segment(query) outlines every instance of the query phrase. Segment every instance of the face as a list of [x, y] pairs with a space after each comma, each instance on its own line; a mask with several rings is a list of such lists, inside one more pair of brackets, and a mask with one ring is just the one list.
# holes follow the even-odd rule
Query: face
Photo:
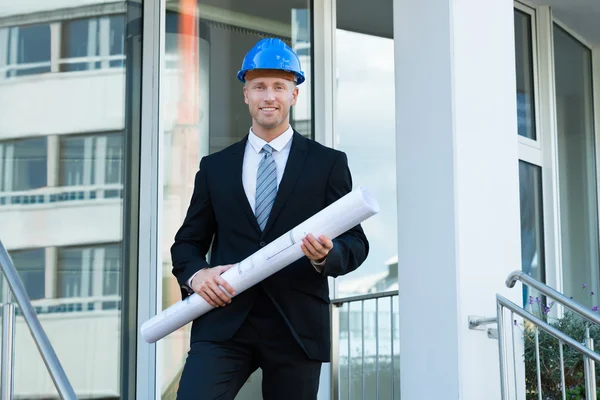
[[289, 111], [291, 106], [296, 104], [298, 93], [298, 89], [294, 82], [282, 78], [266, 77], [258, 77], [247, 81], [244, 87], [245, 104], [248, 104], [250, 113], [253, 119], [253, 127], [259, 129], [266, 131], [270, 131], [279, 128], [287, 128], [289, 121]]

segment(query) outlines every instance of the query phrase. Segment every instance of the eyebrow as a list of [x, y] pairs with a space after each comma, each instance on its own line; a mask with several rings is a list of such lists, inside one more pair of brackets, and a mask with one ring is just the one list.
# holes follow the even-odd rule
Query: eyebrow
[[[287, 86], [285, 82], [286, 81], [279, 81], [279, 80], [272, 83], [274, 85], [278, 85]], [[252, 86], [258, 85], [262, 85], [266, 86], [266, 82], [263, 81], [260, 81], [252, 83]]]

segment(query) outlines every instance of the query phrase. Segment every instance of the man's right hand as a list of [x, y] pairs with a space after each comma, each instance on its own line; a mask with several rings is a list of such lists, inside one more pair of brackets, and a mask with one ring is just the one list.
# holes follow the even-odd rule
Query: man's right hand
[[[230, 265], [218, 266], [211, 268], [206, 268], [199, 271], [194, 277], [191, 282], [192, 289], [212, 306], [215, 307], [223, 307], [227, 304], [231, 303], [231, 299], [235, 294], [234, 289], [220, 275], [231, 268], [233, 264]], [[222, 290], [219, 285], [225, 289], [227, 293]]]

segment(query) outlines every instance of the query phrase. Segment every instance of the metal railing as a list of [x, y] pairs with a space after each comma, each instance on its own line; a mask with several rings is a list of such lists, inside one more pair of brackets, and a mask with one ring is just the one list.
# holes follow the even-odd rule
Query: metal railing
[[[359, 391], [359, 397], [367, 400], [392, 399], [399, 399], [399, 372], [398, 331], [397, 327], [398, 307], [397, 302], [398, 290], [331, 300], [332, 357], [331, 362], [331, 400], [356, 398], [355, 391]], [[353, 356], [353, 343], [359, 344], [359, 351]]]
[[[6, 250], [0, 240], [0, 268], [25, 320], [55, 386], [62, 400], [73, 400], [77, 399], [76, 395], [48, 338], [40, 323], [22, 282]], [[9, 301], [2, 305], [3, 317], [2, 336], [1, 385], [0, 400], [13, 400], [14, 344], [15, 305]], [[9, 299], [10, 295], [6, 289], [3, 294]]]
[[[565, 400], [573, 380], [578, 375], [572, 363], [583, 361], [583, 375], [585, 390], [585, 400], [596, 399], [596, 383], [595, 362], [600, 362], [600, 354], [594, 351], [594, 344], [590, 334], [591, 324], [600, 325], [600, 316], [582, 305], [567, 297], [563, 294], [519, 271], [514, 271], [506, 280], [507, 287], [513, 288], [518, 280], [543, 295], [568, 308], [584, 323], [583, 337], [575, 338], [566, 334], [542, 319], [498, 294], [497, 299], [497, 316], [502, 400], [523, 398], [518, 396], [519, 389], [518, 368], [524, 364], [516, 361], [518, 355], [535, 353], [535, 376], [524, 389], [528, 392], [527, 399], [536, 397], [540, 400], [548, 398], [543, 392], [542, 377], [542, 367], [544, 368], [545, 388], [550, 387]], [[540, 350], [549, 351], [553, 348], [552, 342], [544, 341], [544, 346], [540, 347], [540, 330], [549, 336], [545, 338], [554, 340], [558, 346], [558, 356], [542, 357]], [[518, 326], [515, 314], [524, 319], [524, 349], [517, 350], [519, 343], [514, 336]], [[510, 325], [511, 350], [507, 346], [507, 329]], [[512, 375], [509, 369], [509, 352], [512, 353]], [[565, 369], [565, 361], [568, 357], [571, 364], [571, 368]], [[560, 374], [559, 382], [553, 380], [553, 374]], [[564, 345], [571, 349], [571, 354], [566, 354]], [[506, 320], [506, 310], [510, 311], [510, 320]], [[566, 371], [569, 375], [571, 383], [567, 383]], [[525, 363], [533, 361], [525, 359]]]

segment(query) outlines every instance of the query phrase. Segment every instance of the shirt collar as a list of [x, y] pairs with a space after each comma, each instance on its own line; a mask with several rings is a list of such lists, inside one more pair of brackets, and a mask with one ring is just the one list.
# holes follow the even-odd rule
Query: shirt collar
[[[293, 130], [291, 124], [286, 131], [270, 142], [268, 143], [274, 150], [279, 152], [283, 150], [293, 137]], [[259, 137], [253, 133], [252, 129], [250, 127], [248, 138], [248, 140], [256, 152], [259, 153], [267, 142]]]

